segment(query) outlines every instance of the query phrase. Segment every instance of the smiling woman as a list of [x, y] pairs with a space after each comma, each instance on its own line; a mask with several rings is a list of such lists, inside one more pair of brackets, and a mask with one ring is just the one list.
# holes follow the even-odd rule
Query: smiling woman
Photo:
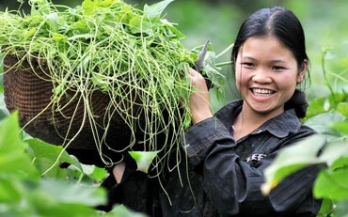
[[[167, 183], [171, 190], [169, 194], [172, 198], [181, 198], [173, 202], [173, 207], [165, 206], [166, 216], [302, 216], [315, 216], [319, 210], [321, 201], [313, 198], [312, 187], [319, 169], [314, 166], [306, 168], [290, 176], [273, 189], [268, 196], [261, 193], [261, 184], [265, 181], [264, 174], [264, 169], [271, 164], [280, 150], [317, 133], [312, 129], [302, 124], [299, 119], [305, 116], [307, 103], [304, 93], [296, 87], [305, 80], [307, 73], [308, 58], [306, 53], [304, 32], [301, 24], [297, 17], [289, 10], [279, 7], [272, 7], [259, 10], [246, 19], [240, 28], [233, 47], [231, 60], [233, 61], [237, 87], [243, 98], [229, 103], [213, 115], [210, 109], [209, 95], [204, 80], [200, 74], [193, 70], [189, 72], [192, 84], [200, 91], [191, 94], [190, 102], [193, 124], [186, 132], [183, 138], [183, 148], [188, 157], [192, 189], [175, 185], [177, 177], [173, 174]], [[179, 212], [189, 208], [183, 204], [195, 204], [190, 207], [190, 214]], [[193, 192], [195, 200], [186, 199], [189, 191]]]
[[293, 95], [297, 84], [302, 82], [307, 69], [307, 60], [303, 60], [304, 66], [300, 70], [292, 52], [279, 41], [276, 36], [268, 35], [270, 36], [252, 37], [248, 38], [240, 49], [236, 61], [235, 71], [237, 88], [243, 97], [244, 101], [241, 115], [239, 115], [234, 125], [235, 129], [235, 137], [237, 139], [250, 133], [263, 123], [269, 119], [277, 116], [284, 112], [284, 105]]

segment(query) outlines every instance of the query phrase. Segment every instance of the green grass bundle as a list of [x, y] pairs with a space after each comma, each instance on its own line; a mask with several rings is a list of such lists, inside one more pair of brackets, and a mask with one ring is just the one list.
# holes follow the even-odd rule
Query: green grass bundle
[[[177, 147], [179, 136], [190, 124], [191, 120], [188, 105], [188, 96], [193, 90], [188, 81], [186, 75], [188, 68], [193, 66], [198, 56], [198, 50], [187, 50], [180, 41], [184, 36], [172, 23], [162, 17], [162, 12], [172, 0], [166, 0], [150, 6], [146, 4], [142, 11], [120, 0], [84, 0], [82, 4], [73, 8], [62, 5], [56, 5], [46, 0], [30, 0], [31, 10], [29, 16], [18, 11], [6, 11], [0, 13], [0, 43], [2, 54], [5, 58], [10, 55], [18, 60], [15, 65], [4, 67], [8, 69], [19, 68], [26, 64], [34, 74], [39, 74], [38, 69], [45, 73], [45, 80], [52, 84], [50, 103], [43, 108], [57, 114], [70, 104], [77, 101], [83, 105], [74, 111], [65, 121], [74, 120], [73, 116], [79, 112], [83, 111], [83, 121], [79, 122], [81, 128], [88, 122], [95, 145], [95, 148], [106, 165], [115, 163], [113, 159], [103, 154], [103, 150], [118, 152], [133, 149], [135, 144], [142, 145], [142, 151], [152, 151], [167, 152]], [[105, 142], [113, 121], [112, 116], [116, 114], [130, 132], [128, 143], [121, 148], [111, 141]], [[222, 86], [223, 77], [214, 66], [214, 55], [210, 51], [210, 58], [205, 61], [204, 73], [212, 78], [213, 84], [218, 88]], [[103, 106], [104, 110], [103, 117], [94, 113], [91, 100], [91, 94], [99, 91], [109, 97], [108, 104]], [[69, 128], [75, 123], [70, 123], [64, 132], [62, 145], [67, 148], [76, 138], [71, 135], [68, 139]], [[23, 124], [24, 128], [38, 117], [40, 113], [35, 117], [30, 117], [32, 121]], [[103, 128], [103, 133], [98, 135], [97, 128]], [[157, 144], [159, 134], [163, 144]], [[78, 135], [81, 130], [71, 131]]]

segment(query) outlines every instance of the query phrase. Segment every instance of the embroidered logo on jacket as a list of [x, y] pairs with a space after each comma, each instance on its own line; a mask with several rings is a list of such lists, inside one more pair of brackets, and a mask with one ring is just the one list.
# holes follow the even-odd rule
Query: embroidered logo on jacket
[[250, 156], [246, 159], [247, 162], [254, 161], [259, 161], [268, 155], [262, 154], [254, 154]]

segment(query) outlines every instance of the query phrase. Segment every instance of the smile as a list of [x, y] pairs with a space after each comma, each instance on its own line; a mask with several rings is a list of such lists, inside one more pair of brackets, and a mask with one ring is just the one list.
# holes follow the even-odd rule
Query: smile
[[271, 90], [267, 89], [263, 89], [255, 88], [250, 90], [252, 91], [252, 93], [256, 96], [265, 96], [263, 97], [269, 96], [275, 93], [276, 91]]

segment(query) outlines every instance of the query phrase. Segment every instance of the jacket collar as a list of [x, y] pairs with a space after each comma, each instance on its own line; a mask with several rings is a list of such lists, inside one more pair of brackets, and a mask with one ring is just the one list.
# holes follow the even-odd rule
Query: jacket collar
[[295, 133], [299, 131], [301, 127], [301, 123], [297, 117], [294, 109], [291, 109], [287, 110], [278, 116], [271, 119], [266, 122], [259, 127], [255, 132], [256, 133], [260, 133], [264, 131], [267, 131], [275, 136], [279, 138], [283, 138], [287, 136], [291, 133]]
[[[297, 117], [295, 110], [292, 108], [287, 110], [283, 113], [278, 116], [271, 119], [267, 121], [258, 128], [251, 134], [258, 134], [267, 131], [273, 135], [279, 138], [283, 138], [290, 134], [290, 133], [294, 133], [299, 131], [301, 127], [301, 123]], [[241, 109], [243, 101], [241, 100], [237, 100], [228, 104], [216, 112], [215, 116], [229, 129], [230, 129], [235, 119], [239, 113]]]

